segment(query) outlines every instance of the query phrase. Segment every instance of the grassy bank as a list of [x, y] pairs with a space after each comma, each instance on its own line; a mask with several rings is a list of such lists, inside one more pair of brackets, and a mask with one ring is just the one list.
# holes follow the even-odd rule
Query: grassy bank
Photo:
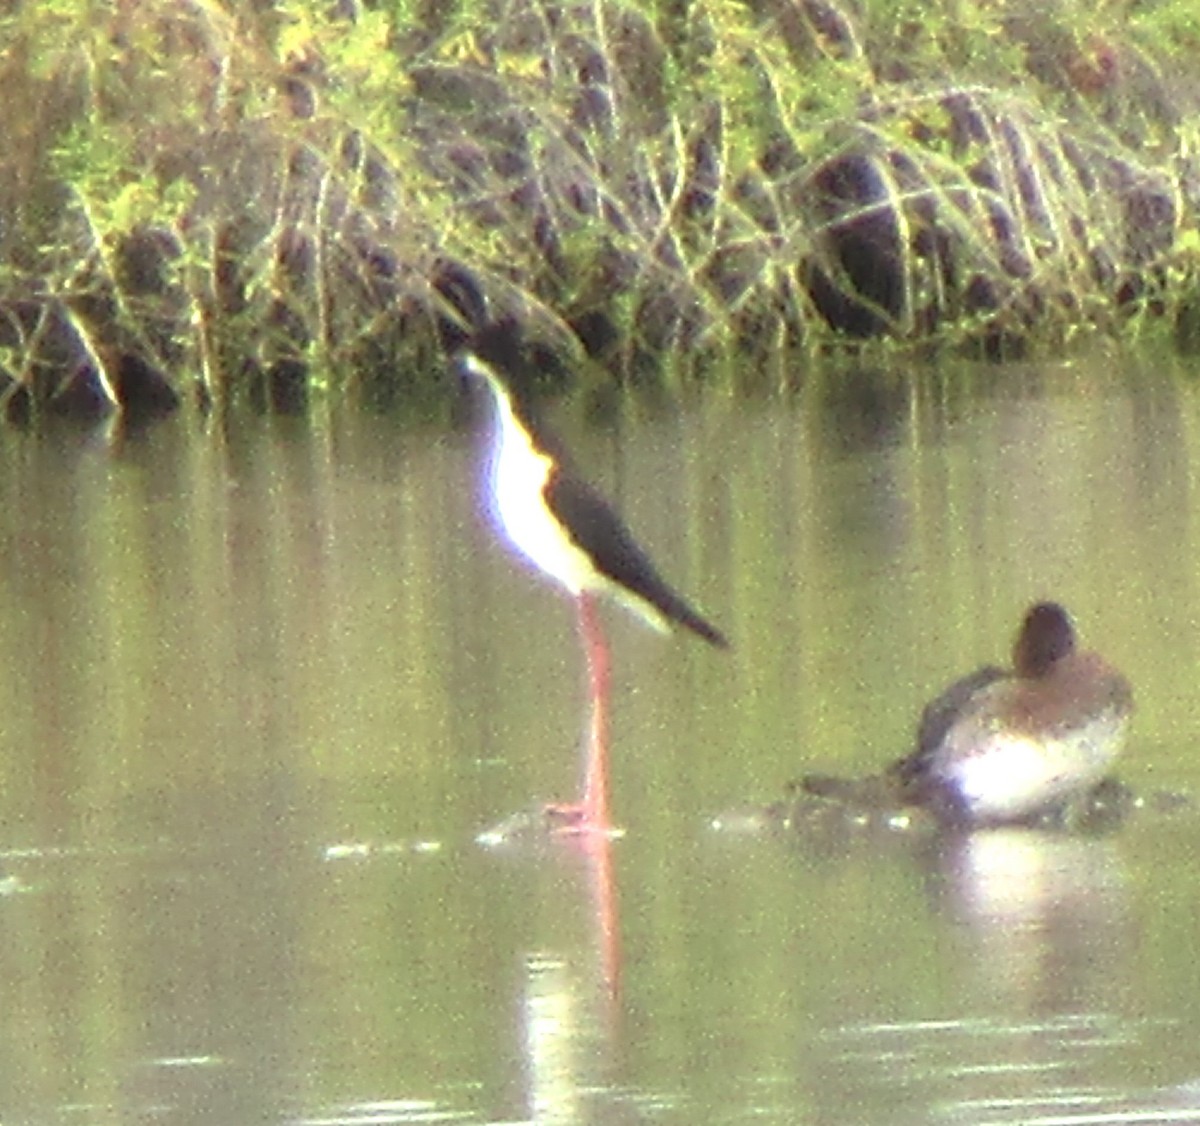
[[520, 311], [547, 344], [626, 378], [691, 378], [722, 370], [729, 354], [763, 357], [862, 339], [1011, 350], [1063, 339], [1085, 327], [1125, 333], [1153, 318], [1189, 342], [1194, 334], [1200, 19], [1191, 0], [1138, 5], [915, 3], [904, 0], [542, 4], [530, 0], [360, 4], [344, 0], [160, 0], [114, 5], [86, 0], [25, 0], [0, 19], [0, 75], [8, 137], [0, 178], [0, 370], [10, 419], [42, 412], [165, 411], [185, 400], [221, 408], [241, 400], [291, 410], [321, 392], [422, 401], [439, 393], [430, 378], [474, 307]]

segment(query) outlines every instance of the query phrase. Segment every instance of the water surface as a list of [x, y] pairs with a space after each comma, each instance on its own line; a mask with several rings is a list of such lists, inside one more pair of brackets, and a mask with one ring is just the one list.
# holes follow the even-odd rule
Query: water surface
[[138, 439], [78, 431], [3, 436], [0, 446], [1, 923], [0, 1120], [27, 1123], [778, 1123], [1045, 1123], [1200, 1121], [1200, 969], [1194, 954], [1200, 813], [1138, 811], [1118, 833], [1100, 839], [1000, 830], [948, 845], [909, 833], [806, 835], [772, 830], [753, 815], [806, 768], [867, 773], [906, 748], [920, 704], [956, 674], [1005, 655], [1024, 606], [1054, 596], [1134, 683], [1140, 708], [1121, 776], [1139, 792], [1198, 792], [1198, 394], [1193, 370], [1105, 357], [1076, 365], [851, 373], [808, 381], [786, 398], [707, 394], [680, 406], [630, 398], [600, 411], [584, 395], [553, 410], [560, 430], [675, 581], [735, 642], [727, 655], [686, 637], [662, 638], [616, 612], [606, 617], [614, 647], [614, 812], [626, 835], [604, 850], [544, 839], [481, 847], [481, 831], [576, 789], [582, 677], [569, 604], [499, 550], [477, 503], [478, 446], [472, 434], [350, 414], [324, 429], [286, 420], [222, 432], [177, 419]]

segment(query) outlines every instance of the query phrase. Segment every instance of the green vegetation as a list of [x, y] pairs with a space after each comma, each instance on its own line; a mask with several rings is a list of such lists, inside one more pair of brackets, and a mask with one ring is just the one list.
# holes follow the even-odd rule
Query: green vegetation
[[288, 410], [324, 390], [381, 398], [437, 396], [429, 375], [477, 306], [519, 310], [546, 343], [626, 377], [700, 375], [750, 347], [757, 358], [861, 338], [1005, 348], [1064, 338], [1084, 325], [1116, 329], [1165, 313], [1182, 340], [1196, 337], [1195, 107], [1200, 21], [1191, 0], [1155, 4], [917, 3], [912, 0], [600, 0], [572, 6], [529, 0], [378, 0], [160, 0], [114, 5], [85, 0], [24, 0], [0, 16], [0, 79], [8, 142], [0, 169], [0, 360], [9, 417], [41, 410], [168, 409], [183, 398], [222, 408], [242, 398]]

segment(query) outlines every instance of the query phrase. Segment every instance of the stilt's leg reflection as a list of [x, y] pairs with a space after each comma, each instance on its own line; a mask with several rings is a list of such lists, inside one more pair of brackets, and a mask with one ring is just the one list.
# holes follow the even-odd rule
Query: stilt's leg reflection
[[593, 923], [597, 949], [597, 961], [602, 989], [610, 1020], [614, 1018], [619, 998], [621, 979], [619, 917], [613, 863], [613, 842], [610, 836], [594, 836], [578, 842], [585, 860], [593, 909]]
[[530, 1120], [538, 1124], [576, 1124], [591, 1120], [584, 1102], [603, 1091], [616, 1033], [621, 974], [618, 909], [613, 864], [613, 840], [604, 835], [589, 834], [566, 839], [580, 860], [588, 883], [592, 906], [591, 920], [595, 955], [586, 969], [566, 958], [542, 952], [527, 958], [523, 1024]]

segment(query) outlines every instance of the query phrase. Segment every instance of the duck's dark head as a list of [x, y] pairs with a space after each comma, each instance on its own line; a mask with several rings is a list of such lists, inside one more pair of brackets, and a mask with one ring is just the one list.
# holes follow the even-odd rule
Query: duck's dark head
[[1072, 653], [1075, 648], [1075, 632], [1068, 614], [1062, 606], [1053, 602], [1041, 602], [1031, 607], [1026, 613], [1013, 650], [1013, 665], [1018, 676], [1030, 678], [1042, 677], [1049, 673], [1056, 663]]

